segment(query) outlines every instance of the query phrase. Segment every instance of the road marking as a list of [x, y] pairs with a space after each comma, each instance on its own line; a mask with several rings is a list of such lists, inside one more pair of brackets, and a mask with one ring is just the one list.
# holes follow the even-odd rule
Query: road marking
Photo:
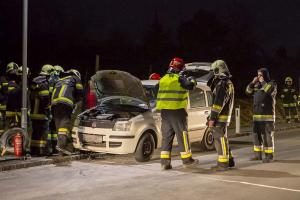
[[242, 184], [255, 186], [269, 188], [281, 190], [296, 192], [299, 192], [300, 194], [300, 190], [287, 188], [272, 186], [268, 185], [258, 184], [248, 182], [240, 181], [228, 180], [220, 179], [216, 178], [208, 177], [205, 176], [206, 179], [215, 180], [225, 182], [234, 183], [238, 183]]

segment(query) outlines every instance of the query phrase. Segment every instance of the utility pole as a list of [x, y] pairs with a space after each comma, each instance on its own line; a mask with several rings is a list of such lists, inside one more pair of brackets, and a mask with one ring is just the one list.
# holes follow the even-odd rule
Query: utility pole
[[27, 60], [27, 41], [28, 21], [28, 0], [23, 0], [23, 34], [22, 53], [22, 107], [21, 112], [22, 110], [21, 121], [21, 126], [27, 133], [27, 109], [28, 111], [27, 104]]

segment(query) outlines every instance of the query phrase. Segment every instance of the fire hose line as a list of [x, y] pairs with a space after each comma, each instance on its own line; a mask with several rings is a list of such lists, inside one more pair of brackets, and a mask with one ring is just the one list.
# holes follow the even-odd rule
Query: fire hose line
[[14, 138], [15, 135], [20, 134], [21, 134], [23, 139], [22, 138], [23, 144], [23, 150], [27, 151], [25, 150], [29, 149], [27, 148], [29, 145], [29, 137], [27, 132], [21, 128], [14, 127], [16, 128], [12, 128], [3, 133], [1, 137], [2, 155], [3, 156], [6, 151], [6, 148], [10, 146], [9, 141]]

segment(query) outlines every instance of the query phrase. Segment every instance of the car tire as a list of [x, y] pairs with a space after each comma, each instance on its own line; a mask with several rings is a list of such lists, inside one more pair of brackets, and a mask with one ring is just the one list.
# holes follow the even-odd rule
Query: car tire
[[152, 134], [148, 132], [147, 132], [143, 134], [138, 143], [135, 153], [135, 159], [139, 162], [146, 162], [150, 160], [154, 151], [155, 147], [155, 142], [154, 138]]
[[211, 130], [207, 128], [205, 131], [204, 135], [202, 139], [201, 144], [202, 149], [209, 151], [211, 151], [215, 149], [214, 142], [214, 140], [213, 135]]

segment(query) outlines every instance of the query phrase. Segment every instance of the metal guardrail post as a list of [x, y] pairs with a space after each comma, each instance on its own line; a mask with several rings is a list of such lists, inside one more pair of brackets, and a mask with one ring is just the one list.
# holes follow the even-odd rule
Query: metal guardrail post
[[240, 117], [240, 106], [236, 108], [235, 109], [235, 115], [236, 129], [236, 134], [239, 134], [240, 132], [240, 122], [241, 124]]

